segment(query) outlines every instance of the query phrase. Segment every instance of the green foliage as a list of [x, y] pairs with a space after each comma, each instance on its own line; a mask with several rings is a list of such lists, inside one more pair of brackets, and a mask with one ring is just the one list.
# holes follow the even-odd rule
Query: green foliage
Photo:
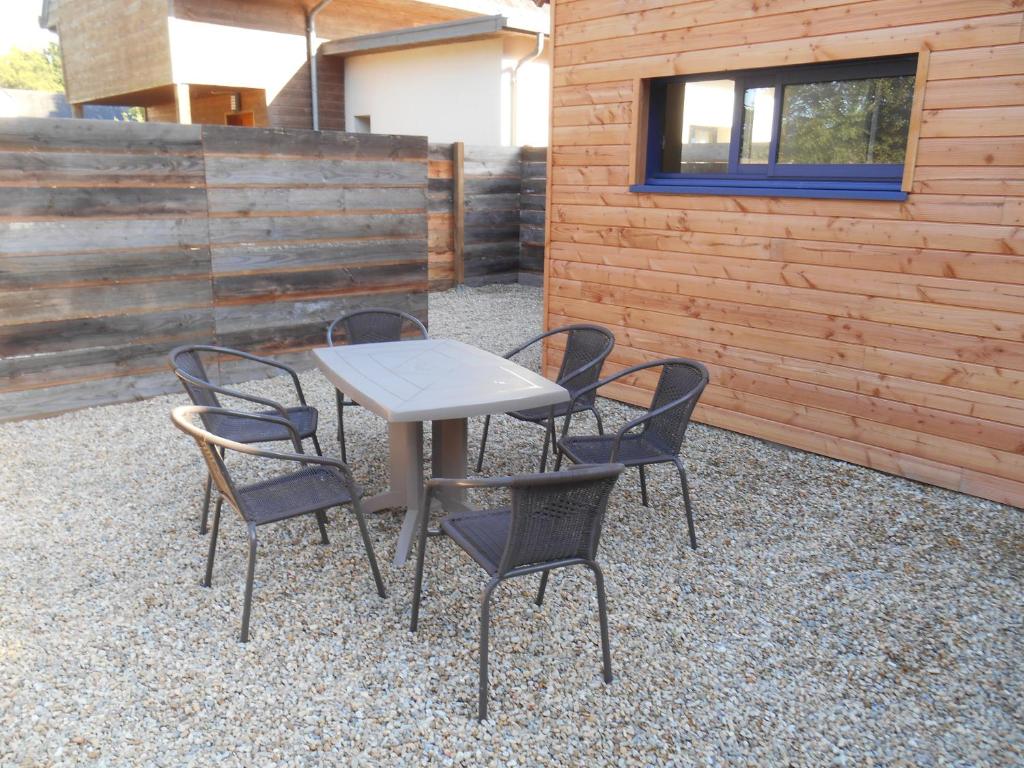
[[145, 110], [141, 107], [126, 107], [122, 109], [120, 117], [116, 119], [125, 122], [145, 122]]
[[63, 92], [64, 88], [60, 49], [56, 43], [50, 43], [46, 49], [39, 51], [25, 51], [13, 47], [6, 55], [0, 56], [0, 87], [53, 92]]

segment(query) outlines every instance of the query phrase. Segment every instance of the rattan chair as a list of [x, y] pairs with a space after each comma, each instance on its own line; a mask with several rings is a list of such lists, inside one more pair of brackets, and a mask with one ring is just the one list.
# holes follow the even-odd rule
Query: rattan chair
[[[428, 337], [426, 327], [415, 317], [402, 311], [383, 308], [368, 308], [350, 313], [336, 319], [329, 325], [327, 333], [327, 342], [330, 347], [340, 344], [362, 344], [400, 341], [407, 328], [424, 340]], [[347, 461], [347, 453], [344, 432], [344, 408], [359, 405], [354, 401], [346, 400], [340, 390], [336, 390], [336, 398], [338, 418], [338, 430], [337, 434], [343, 461]], [[344, 339], [335, 339], [338, 331], [344, 332]]]
[[585, 396], [614, 381], [641, 371], [661, 367], [661, 374], [648, 412], [628, 422], [613, 435], [581, 436], [568, 436], [569, 418], [565, 422], [559, 443], [555, 469], [560, 467], [563, 454], [575, 463], [620, 462], [628, 467], [638, 466], [643, 506], [649, 506], [644, 467], [650, 464], [674, 462], [680, 476], [691, 548], [696, 548], [696, 536], [685, 467], [679, 453], [694, 409], [708, 381], [708, 372], [701, 363], [683, 358], [673, 358], [654, 361], [630, 367], [593, 384], [578, 396]]
[[[547, 338], [558, 335], [565, 335], [565, 349], [556, 382], [570, 392], [570, 400], [553, 406], [545, 406], [509, 412], [508, 415], [518, 420], [543, 425], [546, 430], [539, 468], [541, 472], [546, 470], [549, 443], [553, 451], [555, 444], [555, 420], [577, 412], [588, 411], [594, 415], [599, 433], [603, 434], [603, 424], [595, 404], [596, 392], [590, 392], [588, 386], [599, 378], [602, 366], [614, 345], [614, 337], [608, 329], [596, 325], [576, 324], [553, 329], [534, 337], [504, 355], [505, 359], [512, 359], [523, 351]], [[476, 467], [478, 473], [482, 471], [483, 463], [491, 416], [487, 415], [484, 422], [483, 431]]]
[[[494, 590], [502, 580], [542, 572], [536, 603], [541, 606], [550, 570], [579, 564], [588, 567], [595, 576], [601, 637], [604, 681], [609, 684], [612, 679], [605, 590], [602, 571], [595, 561], [603, 519], [612, 487], [624, 468], [622, 464], [607, 464], [593, 467], [579, 467], [567, 472], [524, 475], [514, 477], [429, 480], [421, 516], [410, 631], [417, 630], [428, 536], [447, 535], [483, 568], [490, 577], [483, 591], [480, 604], [480, 639], [478, 716], [481, 721], [487, 717], [488, 697], [488, 651], [490, 600]], [[481, 511], [461, 511], [446, 515], [440, 522], [439, 530], [429, 531], [429, 512], [434, 492], [446, 488], [508, 488], [511, 496], [511, 506]]]
[[[298, 432], [302, 439], [311, 439], [318, 456], [322, 453], [316, 434], [318, 411], [307, 403], [296, 371], [288, 366], [271, 359], [234, 349], [207, 345], [189, 345], [176, 348], [169, 353], [171, 366], [193, 403], [197, 405], [221, 408], [220, 395], [251, 403], [267, 409], [256, 413], [278, 416], [288, 421]], [[300, 405], [288, 407], [271, 400], [213, 384], [201, 359], [204, 354], [233, 357], [250, 361], [285, 371], [291, 376]], [[201, 415], [206, 429], [226, 439], [247, 444], [291, 440], [291, 432], [275, 423], [218, 415], [211, 412]], [[205, 534], [207, 530], [211, 492], [211, 479], [208, 474], [205, 487], [200, 533]]]
[[[327, 544], [326, 509], [350, 504], [355, 514], [378, 593], [383, 599], [386, 595], [360, 504], [361, 491], [346, 464], [328, 458], [303, 454], [300, 434], [291, 422], [281, 417], [239, 412], [208, 406], [179, 406], [173, 410], [171, 419], [178, 428], [196, 440], [220, 494], [216, 504], [203, 586], [211, 586], [223, 499], [227, 499], [246, 523], [249, 543], [249, 556], [240, 637], [241, 642], [248, 641], [257, 545], [257, 527], [307, 514], [316, 516], [323, 544]], [[219, 417], [250, 421], [266, 427], [272, 426], [289, 433], [295, 453], [262, 450], [216, 435], [193, 424], [194, 415], [204, 419]], [[229, 450], [273, 461], [299, 464], [298, 468], [252, 484], [235, 486], [222, 455]]]

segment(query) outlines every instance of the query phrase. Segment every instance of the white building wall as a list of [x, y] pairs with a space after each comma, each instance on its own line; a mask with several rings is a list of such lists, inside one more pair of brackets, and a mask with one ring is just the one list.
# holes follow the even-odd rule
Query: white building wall
[[469, 42], [401, 50], [347, 57], [345, 63], [345, 95], [346, 129], [350, 131], [360, 130], [356, 118], [369, 116], [371, 132], [429, 136], [430, 141], [497, 145], [501, 142], [501, 82], [502, 39], [495, 38]]
[[[486, 145], [511, 145], [512, 137], [511, 79], [515, 64], [535, 50], [536, 38], [509, 35], [477, 41], [439, 45], [347, 57], [345, 63], [345, 95], [346, 131], [364, 131], [367, 115], [372, 133], [392, 133], [428, 136], [431, 142], [447, 143], [456, 141]], [[550, 53], [546, 49], [541, 57], [519, 69], [516, 143], [544, 147], [548, 142], [550, 71]]]
[[515, 128], [513, 134], [511, 101], [512, 93], [512, 74], [518, 63], [535, 52], [537, 44], [536, 37], [516, 36], [504, 37], [502, 67], [502, 145], [546, 146], [548, 142], [550, 87], [550, 39], [546, 37], [540, 57], [520, 67], [517, 77], [517, 108], [515, 112]]

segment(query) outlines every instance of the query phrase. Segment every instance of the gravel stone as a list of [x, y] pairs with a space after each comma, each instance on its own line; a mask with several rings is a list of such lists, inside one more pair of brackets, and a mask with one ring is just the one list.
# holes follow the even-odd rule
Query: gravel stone
[[[684, 454], [690, 472], [700, 550], [688, 550], [679, 484], [672, 466], [650, 469], [651, 509], [641, 507], [635, 472], [624, 475], [611, 502], [599, 556], [607, 578], [615, 682], [603, 685], [593, 584], [583, 570], [555, 572], [542, 609], [532, 603], [535, 579], [518, 579], [499, 588], [492, 612], [491, 720], [476, 723], [477, 600], [484, 574], [449, 542], [432, 543], [419, 633], [407, 632], [413, 569], [389, 565], [402, 517], [394, 511], [372, 516], [369, 524], [390, 594], [377, 599], [351, 515], [330, 512], [330, 546], [319, 546], [316, 524], [308, 517], [261, 529], [250, 644], [237, 643], [247, 546], [243, 526], [234, 514], [225, 515], [212, 590], [199, 587], [208, 541], [196, 533], [204, 472], [195, 445], [172, 427], [167, 414], [183, 394], [0, 426], [5, 453], [0, 473], [0, 766], [47, 765], [259, 766], [285, 764], [500, 766], [585, 765], [1007, 766], [1022, 763], [1022, 524], [1021, 511], [705, 426], [693, 425]], [[455, 290], [430, 296], [431, 333], [503, 352], [540, 328], [540, 290], [510, 286]], [[362, 409], [351, 409], [346, 426], [353, 471], [371, 493], [381, 487], [386, 457], [385, 424]], [[536, 462], [543, 432], [500, 416], [493, 421], [486, 473], [530, 471]], [[337, 452], [333, 392], [316, 370], [301, 376], [310, 402], [321, 408], [320, 438], [328, 452]], [[268, 397], [289, 398], [289, 381], [279, 378], [244, 385]], [[602, 399], [606, 425], [622, 424], [637, 409]], [[245, 478], [266, 470], [235, 456], [231, 464]], [[482, 420], [473, 420], [470, 437], [475, 446]]]

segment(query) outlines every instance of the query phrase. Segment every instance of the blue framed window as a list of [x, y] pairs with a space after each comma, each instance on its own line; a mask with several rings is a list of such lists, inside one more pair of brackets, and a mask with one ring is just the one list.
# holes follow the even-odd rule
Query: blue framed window
[[917, 55], [665, 78], [650, 80], [645, 182], [631, 187], [633, 191], [883, 199], [902, 200], [907, 196], [900, 190], [914, 93]]

